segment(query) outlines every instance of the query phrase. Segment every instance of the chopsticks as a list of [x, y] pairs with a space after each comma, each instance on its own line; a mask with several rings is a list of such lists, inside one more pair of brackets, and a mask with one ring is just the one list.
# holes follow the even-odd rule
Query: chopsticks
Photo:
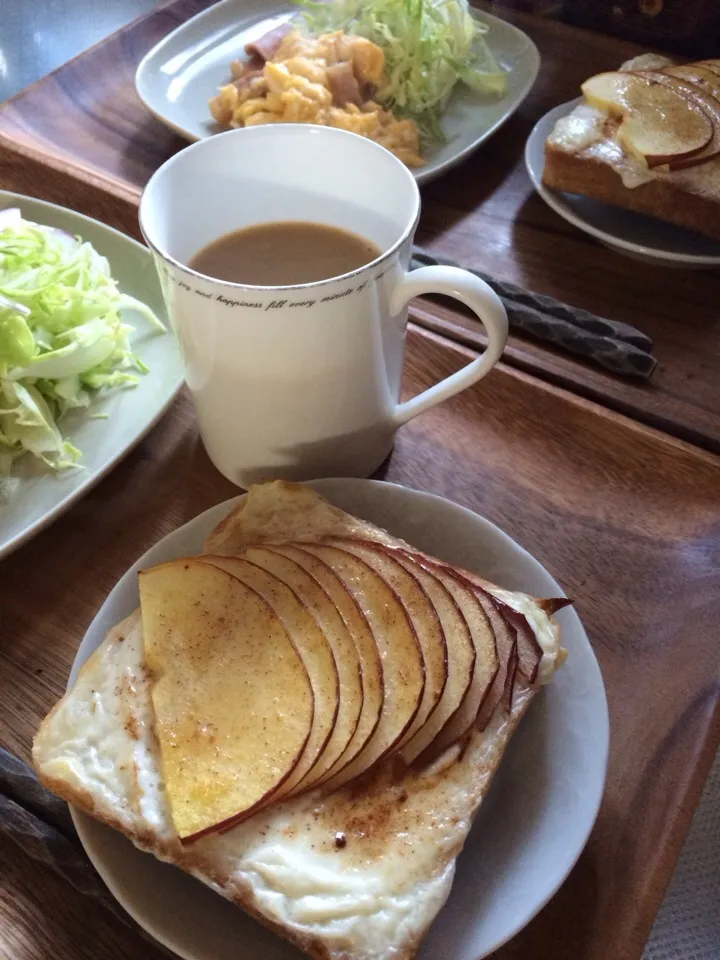
[[[651, 353], [653, 341], [641, 331], [628, 324], [595, 315], [585, 310], [566, 304], [551, 297], [525, 290], [509, 282], [496, 279], [476, 269], [466, 268], [483, 280], [498, 294], [507, 310], [511, 331], [544, 342], [595, 363], [620, 376], [649, 379], [658, 363]], [[432, 254], [420, 247], [413, 247], [411, 269], [431, 265], [459, 265], [452, 260]]]
[[120, 921], [136, 930], [139, 935], [156, 946], [161, 953], [171, 954], [132, 920], [110, 893], [90, 862], [77, 835], [66, 803], [47, 791], [38, 781], [33, 769], [11, 753], [0, 746], [0, 835], [12, 840], [26, 855], [50, 868], [79, 892], [105, 907]]
[[109, 905], [112, 899], [106, 897], [102, 885], [79, 844], [65, 803], [45, 790], [38, 782], [33, 770], [9, 752], [0, 747], [0, 834], [12, 840], [34, 859], [39, 860], [50, 866], [80, 892], [104, 899]]

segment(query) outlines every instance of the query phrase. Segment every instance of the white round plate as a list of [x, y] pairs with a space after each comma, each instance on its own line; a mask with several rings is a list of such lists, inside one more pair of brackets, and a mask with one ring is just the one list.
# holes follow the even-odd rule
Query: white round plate
[[[540, 693], [514, 737], [460, 857], [452, 892], [418, 955], [418, 960], [480, 960], [517, 933], [545, 904], [568, 875], [585, 844], [596, 817], [602, 795], [608, 756], [609, 724], [605, 692], [599, 668], [578, 616], [570, 607], [557, 614], [568, 659], [549, 686]], [[74, 810], [75, 825], [88, 855], [117, 900], [146, 931], [185, 960], [292, 960], [301, 954], [196, 880], [138, 850], [120, 834]], [[538, 596], [562, 596], [562, 590], [540, 563], [494, 525], [469, 510], [438, 497], [378, 481], [331, 478], [310, 484], [337, 506], [377, 524], [422, 549], [474, 571], [507, 588], [527, 591]], [[205, 537], [236, 501], [229, 501], [205, 512], [155, 545], [120, 579], [92, 623], [78, 651], [69, 682], [71, 686], [82, 663], [103, 640], [109, 628], [138, 607], [136, 572], [143, 567], [201, 551]]]
[[545, 142], [557, 121], [571, 112], [583, 99], [578, 99], [562, 104], [545, 114], [535, 125], [527, 141], [525, 149], [525, 162], [528, 174], [536, 191], [555, 212], [578, 228], [591, 235], [607, 246], [631, 258], [668, 267], [695, 268], [707, 268], [720, 266], [720, 243], [711, 239], [660, 220], [606, 204], [581, 195], [558, 192], [543, 185], [542, 180]]
[[[148, 52], [138, 67], [135, 79], [137, 93], [146, 106], [157, 118], [183, 137], [192, 141], [208, 137], [220, 130], [209, 114], [208, 101], [229, 78], [229, 61], [243, 56], [244, 45], [289, 19], [298, 10], [285, 0], [223, 0], [179, 26]], [[508, 73], [508, 89], [502, 97], [483, 98], [465, 91], [454, 95], [442, 119], [442, 126], [448, 142], [426, 150], [427, 164], [414, 173], [419, 183], [429, 182], [463, 160], [497, 130], [518, 108], [533, 86], [539, 70], [540, 58], [536, 47], [527, 35], [510, 23], [483, 11], [480, 18], [490, 26], [488, 41], [497, 60]]]
[[61, 430], [82, 452], [81, 469], [69, 469], [54, 473], [38, 466], [30, 457], [18, 461], [15, 471], [22, 481], [7, 503], [0, 503], [0, 558], [6, 556], [50, 524], [110, 471], [161, 418], [179, 391], [183, 380], [183, 368], [176, 341], [169, 329], [160, 284], [151, 254], [146, 247], [100, 222], [63, 207], [0, 189], [0, 209], [18, 206], [26, 219], [60, 229], [89, 241], [109, 262], [112, 274], [122, 291], [148, 304], [168, 327], [168, 333], [159, 333], [134, 310], [123, 311], [123, 319], [134, 327], [131, 345], [149, 369], [133, 389], [109, 391], [97, 398], [89, 413], [106, 415], [108, 419], [92, 419], [84, 411], [72, 412], [62, 421]]

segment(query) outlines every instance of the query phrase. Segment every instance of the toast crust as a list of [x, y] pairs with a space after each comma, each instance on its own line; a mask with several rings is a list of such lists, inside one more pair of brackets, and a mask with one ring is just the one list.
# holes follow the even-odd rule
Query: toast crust
[[549, 188], [563, 192], [580, 194], [607, 204], [650, 216], [697, 232], [720, 242], [720, 197], [693, 191], [667, 177], [657, 178], [632, 188], [625, 187], [619, 173], [608, 163], [596, 157], [573, 152], [551, 143], [546, 143], [542, 183]]

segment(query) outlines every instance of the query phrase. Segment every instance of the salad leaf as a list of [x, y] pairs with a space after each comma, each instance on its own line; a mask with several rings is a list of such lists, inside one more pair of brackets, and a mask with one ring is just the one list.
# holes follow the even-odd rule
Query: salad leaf
[[385, 56], [388, 85], [378, 92], [376, 99], [394, 114], [414, 119], [425, 137], [431, 139], [444, 139], [439, 120], [457, 83], [461, 82], [475, 91], [492, 94], [503, 94], [507, 84], [506, 76], [495, 60], [485, 40], [489, 27], [471, 14], [467, 0], [301, 0], [293, 0], [301, 9], [301, 21], [308, 33], [316, 35], [336, 30], [365, 37], [381, 48]]
[[[166, 329], [148, 306], [118, 290], [107, 261], [88, 243], [59, 230], [24, 220], [18, 209], [0, 210], [0, 293], [31, 310], [27, 319], [8, 307], [0, 306], [0, 478], [9, 476], [16, 459], [28, 453], [56, 471], [77, 464], [81, 452], [62, 435], [58, 422], [69, 409], [90, 407], [99, 389], [137, 384], [139, 374], [148, 370], [130, 349], [132, 327], [122, 321], [121, 311], [135, 309], [160, 331]], [[3, 500], [10, 486], [2, 482]]]

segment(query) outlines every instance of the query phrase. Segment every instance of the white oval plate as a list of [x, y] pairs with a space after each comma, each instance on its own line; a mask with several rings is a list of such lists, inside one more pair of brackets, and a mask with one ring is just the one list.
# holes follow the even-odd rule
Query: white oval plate
[[[569, 654], [565, 665], [537, 698], [515, 736], [461, 855], [452, 892], [419, 953], [417, 960], [480, 960], [513, 936], [541, 909], [566, 878], [588, 839], [602, 796], [608, 756], [609, 725], [606, 698], [599, 668], [577, 613], [568, 608], [557, 615]], [[76, 827], [88, 855], [117, 900], [146, 931], [185, 960], [292, 960], [301, 954], [198, 881], [140, 851], [117, 832], [73, 810]], [[338, 507], [373, 522], [426, 551], [474, 571], [507, 588], [544, 596], [562, 596], [561, 588], [537, 560], [494, 525], [473, 512], [441, 498], [384, 482], [349, 479], [328, 479], [310, 484]], [[71, 686], [82, 663], [103, 640], [108, 630], [138, 606], [137, 569], [199, 552], [208, 533], [236, 501], [230, 501], [212, 508], [154, 545], [119, 581], [92, 623], [78, 651], [70, 678]]]
[[[0, 504], [0, 558], [7, 555], [46, 527], [105, 476], [140, 440], [153, 427], [166, 411], [182, 386], [183, 368], [175, 339], [171, 332], [159, 333], [135, 311], [125, 311], [122, 317], [135, 328], [132, 345], [149, 370], [133, 389], [115, 390], [99, 397], [89, 412], [107, 414], [107, 420], [90, 419], [85, 412], [73, 413], [61, 422], [62, 431], [82, 452], [81, 469], [68, 469], [55, 474], [37, 466], [28, 456], [18, 462], [15, 472], [21, 477], [21, 483], [8, 503]], [[17, 205], [27, 219], [80, 235], [108, 259], [112, 273], [121, 290], [147, 303], [168, 327], [160, 285], [151, 255], [144, 246], [106, 225], [60, 206], [0, 190], [0, 209]]]
[[545, 142], [557, 121], [571, 112], [583, 99], [579, 98], [558, 106], [543, 116], [534, 127], [527, 141], [525, 151], [525, 164], [534, 188], [550, 207], [563, 218], [617, 252], [641, 261], [673, 267], [704, 268], [720, 266], [720, 243], [693, 232], [660, 220], [606, 204], [581, 195], [558, 192], [543, 185], [542, 178]]
[[[298, 10], [282, 0], [223, 0], [178, 27], [148, 52], [137, 69], [135, 81], [139, 97], [155, 116], [181, 136], [193, 141], [207, 137], [221, 130], [209, 115], [208, 101], [229, 78], [230, 60], [244, 56], [243, 45], [290, 18]], [[490, 25], [489, 43], [500, 64], [509, 72], [507, 93], [500, 98], [473, 96], [469, 91], [454, 96], [443, 118], [442, 126], [448, 142], [426, 151], [428, 163], [415, 173], [418, 183], [428, 182], [460, 162], [496, 131], [518, 108], [529, 92], [538, 74], [540, 58], [534, 43], [518, 28], [484, 11], [481, 18]]]

